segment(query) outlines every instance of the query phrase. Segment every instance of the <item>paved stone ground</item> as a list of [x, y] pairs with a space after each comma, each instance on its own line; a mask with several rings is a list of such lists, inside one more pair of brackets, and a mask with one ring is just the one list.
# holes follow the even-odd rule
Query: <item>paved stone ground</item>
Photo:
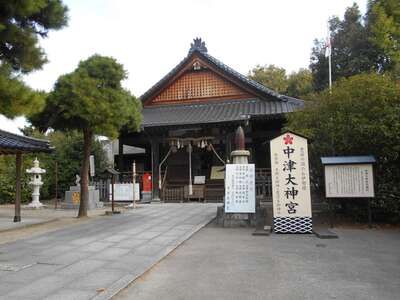
[[108, 299], [156, 263], [194, 233], [215, 218], [217, 204], [190, 204], [163, 204], [145, 205], [138, 209], [119, 215], [101, 217], [90, 222], [59, 230], [11, 243], [0, 245], [0, 299]]
[[291, 235], [251, 236], [252, 229], [237, 228], [233, 229], [207, 226], [193, 236], [157, 265], [149, 272], [137, 280], [115, 297], [115, 300], [132, 299], [192, 299], [339, 299], [400, 299], [400, 230], [373, 230], [335, 229], [340, 239], [322, 240], [312, 235]]
[[0, 232], [2, 232], [16, 229], [23, 228], [34, 225], [43, 224], [57, 219], [54, 218], [41, 218], [27, 217], [23, 218], [21, 222], [13, 222], [13, 220], [9, 217], [1, 217], [0, 215]]
[[[35, 225], [45, 224], [49, 222], [53, 222], [57, 220], [64, 219], [75, 219], [78, 213], [78, 209], [54, 209], [54, 203], [50, 202], [44, 202], [47, 206], [39, 209], [27, 208], [26, 205], [22, 205], [21, 212], [21, 222], [13, 222], [14, 216], [14, 205], [8, 204], [0, 205], [0, 232], [8, 231], [18, 229], [29, 227]], [[98, 216], [105, 213], [105, 211], [110, 209], [105, 207], [100, 209], [90, 210], [88, 211], [88, 215], [92, 217]], [[4, 242], [0, 238], [0, 244]]]

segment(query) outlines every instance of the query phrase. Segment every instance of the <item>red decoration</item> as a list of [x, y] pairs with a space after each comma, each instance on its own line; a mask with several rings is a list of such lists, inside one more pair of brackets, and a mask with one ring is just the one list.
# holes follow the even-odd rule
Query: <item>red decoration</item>
[[292, 144], [293, 144], [293, 137], [288, 134], [283, 138], [285, 145]]
[[152, 181], [151, 174], [149, 173], [144, 173], [143, 176], [143, 191], [146, 192], [150, 192], [152, 189]]

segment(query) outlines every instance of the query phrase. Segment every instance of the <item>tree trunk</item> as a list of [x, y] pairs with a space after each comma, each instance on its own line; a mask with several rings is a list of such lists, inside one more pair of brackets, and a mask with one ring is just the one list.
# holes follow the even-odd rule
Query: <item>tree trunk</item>
[[89, 169], [89, 161], [91, 149], [92, 132], [87, 128], [83, 130], [84, 138], [84, 149], [82, 165], [81, 170], [81, 178], [80, 203], [78, 217], [87, 217], [87, 213], [89, 196], [88, 186], [89, 182], [89, 175], [88, 177]]

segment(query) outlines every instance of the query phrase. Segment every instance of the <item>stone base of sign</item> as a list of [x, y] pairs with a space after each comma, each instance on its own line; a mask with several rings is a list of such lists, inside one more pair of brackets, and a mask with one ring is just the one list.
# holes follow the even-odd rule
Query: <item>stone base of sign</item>
[[267, 216], [267, 211], [266, 207], [261, 207], [263, 206], [259, 205], [257, 206], [256, 207], [256, 230], [257, 230], [261, 231], [265, 229]]
[[216, 221], [217, 225], [224, 227], [255, 227], [260, 230], [264, 230], [266, 215], [267, 211], [265, 207], [257, 208], [256, 213], [225, 213], [223, 206], [217, 208], [217, 212]]
[[252, 234], [254, 236], [269, 236], [271, 233], [271, 228], [270, 226], [266, 226], [267, 228], [260, 229], [256, 229]]
[[141, 203], [150, 203], [151, 201], [151, 193], [152, 195], [151, 191], [142, 191], [142, 196]]
[[312, 228], [312, 218], [310, 217], [277, 217], [273, 219], [274, 225], [274, 232], [277, 233], [312, 233], [313, 229]]
[[[72, 186], [69, 191], [65, 191], [65, 200], [64, 207], [68, 209], [75, 209], [79, 208], [80, 200], [80, 186]], [[103, 202], [99, 202], [99, 190], [96, 190], [94, 186], [89, 186], [88, 189], [89, 189], [88, 210], [90, 210], [103, 207]]]
[[320, 227], [314, 227], [313, 230], [314, 234], [319, 238], [322, 239], [334, 239], [338, 238], [338, 235], [330, 230], [326, 228]]

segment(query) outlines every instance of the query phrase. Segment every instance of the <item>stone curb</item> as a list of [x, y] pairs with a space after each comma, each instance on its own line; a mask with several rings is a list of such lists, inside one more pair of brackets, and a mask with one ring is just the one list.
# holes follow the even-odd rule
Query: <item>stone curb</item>
[[135, 274], [126, 275], [113, 283], [111, 287], [104, 292], [102, 292], [95, 296], [90, 299], [95, 300], [108, 300], [116, 295], [134, 281], [152, 268], [188, 239], [194, 234], [207, 225], [215, 220], [215, 218], [211, 219], [212, 220], [207, 220], [201, 224], [195, 227], [181, 238], [177, 242], [172, 245], [166, 247], [159, 255], [155, 262], [151, 264], [147, 267], [140, 271]]
[[36, 223], [30, 224], [23, 224], [19, 226], [14, 228], [0, 229], [0, 233], [8, 232], [17, 230], [22, 229], [39, 226], [40, 225], [51, 223], [57, 221], [61, 219], [59, 218], [53, 218], [55, 219], [51, 219]]

